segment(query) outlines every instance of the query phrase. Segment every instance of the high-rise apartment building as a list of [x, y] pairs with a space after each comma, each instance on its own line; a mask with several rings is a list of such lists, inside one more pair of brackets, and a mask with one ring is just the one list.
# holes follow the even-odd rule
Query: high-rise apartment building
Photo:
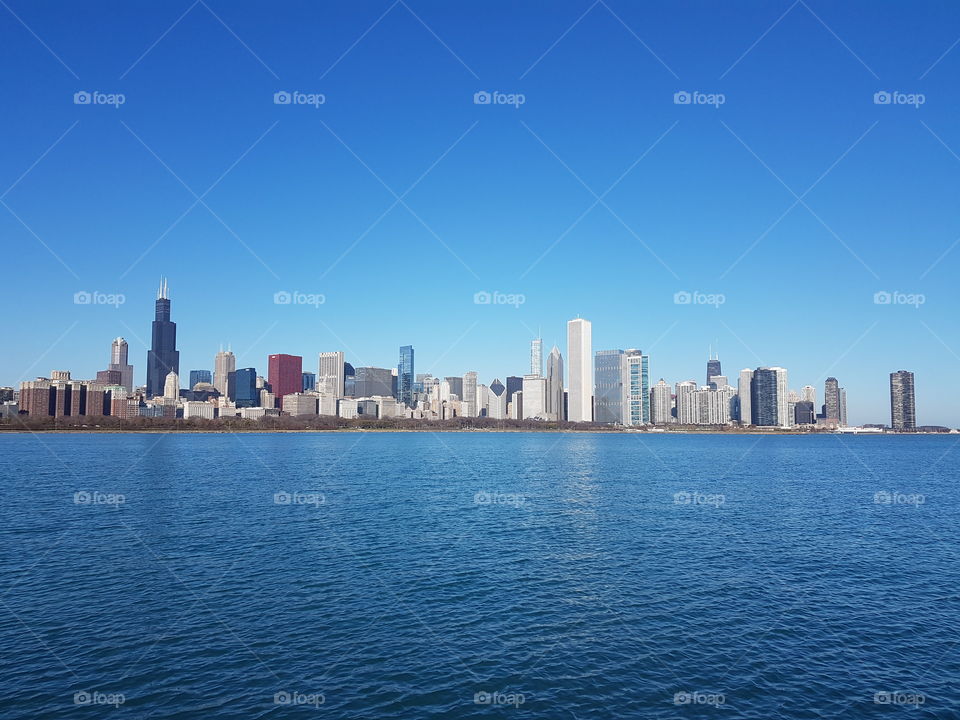
[[[601, 350], [595, 353], [594, 380], [594, 422], [607, 424], [626, 424], [626, 388], [628, 381], [624, 350]], [[523, 393], [526, 399], [526, 386]]]
[[792, 423], [789, 416], [788, 379], [786, 369], [779, 367], [756, 368], [753, 374], [751, 394], [752, 424], [759, 426], [788, 426]]
[[554, 345], [547, 359], [545, 416], [548, 420], [559, 421], [565, 420], [564, 409], [563, 361], [562, 356], [558, 348]]
[[400, 352], [397, 377], [397, 399], [403, 406], [410, 407], [414, 406], [414, 387], [415, 381], [414, 358], [414, 349], [412, 345], [400, 346]]
[[268, 356], [268, 380], [275, 398], [279, 401], [277, 406], [282, 408], [282, 399], [285, 395], [302, 392], [302, 357], [285, 354], [273, 354]]
[[828, 377], [825, 382], [824, 393], [825, 418], [834, 421], [839, 422], [840, 414], [840, 396], [838, 380], [834, 377]]
[[346, 371], [343, 352], [338, 350], [333, 352], [320, 352], [318, 359], [318, 368], [316, 389], [320, 394], [328, 395], [338, 399], [345, 397], [345, 379]]
[[898, 431], [912, 431], [916, 429], [916, 417], [914, 373], [909, 371], [900, 370], [890, 374], [891, 427]]
[[569, 366], [568, 397], [568, 419], [573, 422], [590, 422], [593, 418], [593, 368], [592, 345], [592, 324], [581, 317], [567, 322], [567, 339], [568, 347], [567, 358]]
[[676, 385], [676, 419], [679, 424], [688, 425], [697, 424], [699, 419], [699, 410], [696, 393], [698, 389], [697, 383], [692, 380], [679, 382]]
[[164, 395], [164, 385], [169, 372], [179, 375], [179, 353], [176, 348], [176, 324], [170, 320], [171, 308], [167, 281], [163, 278], [158, 291], [155, 306], [155, 318], [152, 324], [152, 342], [147, 357], [147, 369], [146, 388], [147, 398]]
[[750, 369], [744, 369], [740, 371], [738, 383], [738, 414], [741, 425], [749, 425], [753, 424], [752, 404], [752, 390], [754, 371]]
[[665, 424], [673, 421], [672, 412], [672, 393], [670, 385], [662, 378], [651, 388], [650, 400], [651, 422], [655, 424]]
[[651, 417], [650, 404], [649, 367], [649, 356], [636, 349], [627, 349], [624, 358], [626, 365], [625, 394], [625, 408], [624, 423], [630, 425], [639, 425], [649, 423]]

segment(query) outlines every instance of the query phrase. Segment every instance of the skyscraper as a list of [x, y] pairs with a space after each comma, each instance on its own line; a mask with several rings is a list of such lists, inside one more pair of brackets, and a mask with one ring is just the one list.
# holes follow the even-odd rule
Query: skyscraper
[[916, 429], [916, 418], [914, 372], [900, 370], [890, 374], [891, 427], [898, 431], [912, 431]]
[[839, 421], [841, 427], [847, 427], [847, 411], [846, 392], [845, 388], [839, 388]]
[[192, 390], [195, 385], [199, 383], [211, 383], [211, 372], [208, 370], [191, 370], [189, 374], [189, 389]]
[[558, 348], [554, 345], [547, 360], [545, 415], [550, 420], [561, 421], [565, 420], [564, 413], [563, 361], [562, 356]]
[[540, 375], [531, 373], [524, 376], [522, 394], [523, 401], [521, 418], [546, 420], [546, 380]]
[[167, 375], [164, 382], [164, 389], [163, 396], [165, 400], [176, 400], [179, 396], [179, 379], [177, 373], [171, 370]]
[[167, 280], [162, 278], [155, 305], [155, 319], [152, 324], [152, 342], [147, 358], [146, 392], [148, 397], [160, 396], [164, 394], [164, 386], [167, 376], [171, 371], [179, 376], [179, 353], [176, 348], [176, 324], [170, 320], [171, 310]]
[[752, 389], [754, 373], [752, 369], [744, 369], [740, 371], [738, 385], [738, 396], [739, 418], [742, 425], [749, 425], [753, 424], [752, 406]]
[[625, 410], [624, 423], [630, 425], [638, 425], [650, 422], [649, 356], [636, 349], [628, 349], [625, 354], [626, 369], [625, 402]]
[[268, 380], [275, 398], [279, 401], [278, 406], [282, 408], [282, 399], [285, 395], [302, 392], [302, 357], [285, 354], [273, 354], [268, 356]]
[[[597, 351], [595, 355], [595, 367], [594, 420], [599, 423], [614, 424], [625, 424], [625, 402], [627, 375], [624, 350], [611, 350]], [[523, 394], [526, 399], [526, 386]]]
[[568, 419], [573, 422], [590, 422], [593, 418], [592, 326], [590, 322], [581, 318], [569, 320], [567, 326], [568, 358], [569, 368], [568, 397]]
[[321, 352], [318, 357], [317, 390], [320, 394], [333, 396], [338, 399], [343, 398], [345, 394], [345, 376], [346, 372], [344, 360], [344, 354], [341, 350], [332, 352]]
[[837, 379], [833, 377], [828, 377], [825, 382], [824, 397], [825, 415], [826, 419], [839, 422], [840, 416], [840, 392]]
[[257, 373], [255, 368], [243, 368], [231, 373], [233, 380], [234, 389], [233, 390], [236, 407], [255, 407], [259, 406], [260, 400], [260, 390], [257, 386]]
[[543, 343], [542, 338], [538, 337], [531, 341], [530, 360], [530, 374], [535, 375], [538, 377], [543, 377], [543, 364], [542, 355]]
[[490, 384], [488, 388], [488, 402], [489, 416], [494, 419], [505, 419], [507, 402], [505, 385], [498, 379], [494, 379]]
[[755, 369], [753, 376], [751, 394], [752, 424], [759, 426], [790, 426], [787, 380], [787, 371], [780, 367], [763, 367]]
[[221, 396], [227, 396], [229, 391], [228, 385], [229, 375], [236, 370], [236, 359], [231, 350], [223, 351], [221, 345], [221, 350], [216, 354], [215, 358], [213, 380], [214, 387], [220, 392]]
[[414, 348], [410, 345], [400, 347], [400, 354], [398, 368], [398, 379], [397, 398], [400, 403], [408, 407], [414, 406], [414, 385], [415, 381], [414, 366]]
[[355, 369], [353, 398], [368, 398], [376, 396], [393, 397], [393, 372], [391, 368], [359, 367]]
[[711, 354], [708, 357], [706, 368], [706, 384], [709, 386], [713, 386], [712, 379], [713, 377], [722, 375], [721, 364], [718, 355]]
[[313, 392], [316, 388], [316, 373], [309, 371], [302, 371], [302, 392]]
[[699, 420], [699, 411], [696, 394], [698, 387], [695, 381], [690, 380], [676, 383], [676, 418], [678, 423], [684, 425], [697, 424]]
[[478, 392], [478, 376], [476, 371], [468, 371], [463, 377], [461, 403], [461, 411], [463, 416], [470, 417], [475, 417], [479, 415]]
[[124, 387], [127, 393], [133, 393], [134, 381], [133, 375], [134, 370], [132, 365], [128, 363], [128, 345], [123, 337], [118, 337], [112, 342], [111, 349], [111, 360], [108, 366], [108, 370], [120, 372], [120, 385]]
[[651, 422], [655, 424], [662, 424], [671, 422], [673, 420], [671, 411], [672, 401], [671, 387], [661, 378], [658, 383], [653, 386], [651, 390], [650, 407], [651, 405]]

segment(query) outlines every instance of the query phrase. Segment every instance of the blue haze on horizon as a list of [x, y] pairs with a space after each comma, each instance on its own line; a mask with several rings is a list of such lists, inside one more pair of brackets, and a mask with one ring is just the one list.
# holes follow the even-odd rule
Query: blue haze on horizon
[[[184, 383], [190, 369], [211, 369], [219, 345], [232, 344], [240, 366], [265, 370], [268, 353], [303, 354], [305, 369], [315, 369], [317, 351], [343, 349], [353, 364], [396, 367], [399, 345], [415, 346], [417, 371], [452, 376], [476, 369], [484, 383], [528, 370], [529, 341], [541, 327], [545, 354], [555, 342], [566, 355], [565, 321], [578, 315], [593, 321], [594, 349], [637, 347], [651, 354], [651, 381], [703, 380], [708, 347], [714, 345], [732, 382], [740, 368], [782, 364], [796, 389], [834, 377], [847, 389], [850, 422], [889, 422], [888, 373], [901, 368], [916, 372], [918, 423], [958, 426], [960, 329], [956, 320], [960, 225], [960, 86], [960, 9], [943, 4], [686, 2], [654, 7], [617, 1], [537, 3], [255, 3], [75, 4], [13, 0], [0, 13], [0, 81], [3, 91], [0, 232], [8, 270], [2, 289], [6, 327], [0, 384], [13, 384], [60, 368], [88, 378], [107, 365], [111, 339], [124, 335], [141, 384], [159, 276], [169, 277]], [[321, 107], [273, 104], [277, 90], [325, 94]], [[674, 104], [678, 90], [725, 94], [721, 107]], [[125, 94], [121, 107], [73, 104], [75, 91]], [[921, 107], [874, 104], [878, 90], [924, 94]], [[521, 107], [473, 104], [474, 92], [523, 93]], [[75, 305], [74, 292], [123, 293], [122, 306]], [[523, 294], [521, 307], [474, 304], [476, 291]], [[274, 304], [277, 291], [324, 294], [320, 307]], [[721, 307], [674, 304], [679, 291], [723, 294]], [[880, 291], [924, 295], [922, 306], [874, 303]]]

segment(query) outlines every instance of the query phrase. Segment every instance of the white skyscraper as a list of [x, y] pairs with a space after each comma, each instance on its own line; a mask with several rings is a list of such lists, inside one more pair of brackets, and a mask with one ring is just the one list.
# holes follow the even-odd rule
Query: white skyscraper
[[507, 419], [506, 387], [502, 383], [497, 377], [490, 385], [487, 390], [488, 396], [488, 416], [494, 419]]
[[217, 353], [215, 357], [213, 381], [214, 386], [223, 397], [227, 397], [228, 391], [228, 383], [229, 373], [236, 371], [236, 359], [234, 354], [230, 350], [224, 351], [222, 350]]
[[697, 402], [697, 395], [698, 385], [694, 380], [676, 383], [676, 399], [677, 421], [680, 424], [697, 424], [699, 421], [699, 410]]
[[672, 394], [671, 387], [661, 378], [651, 389], [651, 422], [655, 424], [662, 424], [672, 422], [673, 418], [671, 413], [672, 405]]
[[568, 420], [575, 422], [591, 422], [593, 415], [592, 401], [593, 393], [593, 371], [592, 326], [590, 322], [581, 318], [568, 321], [567, 330], [569, 374], [568, 389]]
[[786, 427], [792, 424], [790, 417], [789, 408], [788, 374], [786, 369], [781, 367], [772, 367], [771, 370], [775, 371], [777, 382], [777, 424], [782, 427]]
[[318, 393], [332, 396], [339, 399], [344, 397], [344, 354], [341, 350], [332, 352], [320, 352], [318, 358], [318, 371], [316, 381], [316, 389]]
[[801, 392], [802, 400], [808, 402], [813, 402], [816, 409], [816, 388], [810, 385], [807, 385], [802, 388]]
[[179, 378], [175, 372], [171, 371], [166, 376], [164, 387], [164, 399], [168, 401], [176, 401], [179, 397]]
[[751, 390], [754, 371], [750, 369], [744, 369], [740, 371], [738, 386], [738, 393], [740, 422], [744, 425], [748, 425], [752, 424]]
[[546, 390], [545, 415], [547, 419], [557, 421], [565, 420], [564, 416], [563, 387], [563, 362], [561, 354], [558, 348], [554, 346], [549, 355], [547, 361]]
[[530, 373], [539, 376], [543, 376], [543, 343], [542, 338], [538, 337], [531, 341], [530, 362]]
[[536, 374], [528, 374], [523, 376], [522, 391], [523, 395], [522, 414], [522, 419], [547, 419], [546, 410], [546, 379]]
[[121, 379], [120, 383], [128, 393], [133, 393], [133, 366], [128, 363], [128, 345], [123, 337], [117, 337], [113, 342], [111, 348], [111, 360], [108, 366], [108, 370], [119, 371], [121, 375]]

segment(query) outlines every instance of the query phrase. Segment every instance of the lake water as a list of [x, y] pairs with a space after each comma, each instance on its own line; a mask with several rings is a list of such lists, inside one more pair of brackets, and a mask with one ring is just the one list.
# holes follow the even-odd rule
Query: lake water
[[751, 436], [507, 433], [343, 433], [322, 434], [0, 435], [4, 503], [0, 504], [0, 713], [4, 717], [47, 718], [610, 718], [960, 718], [960, 469], [956, 437]]

